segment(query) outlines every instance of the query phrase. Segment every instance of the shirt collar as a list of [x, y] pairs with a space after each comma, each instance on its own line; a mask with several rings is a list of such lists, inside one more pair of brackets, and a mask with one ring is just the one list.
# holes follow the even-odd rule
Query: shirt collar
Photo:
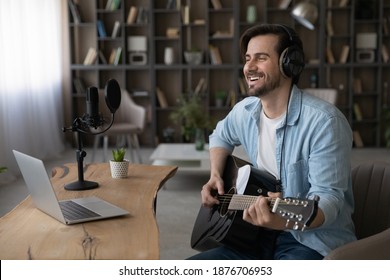
[[289, 104], [287, 120], [289, 126], [295, 125], [299, 118], [301, 110], [302, 104], [302, 91], [295, 85], [294, 84], [291, 93], [291, 95]]
[[[295, 85], [293, 85], [291, 92], [291, 96], [290, 98], [288, 112], [287, 121], [289, 126], [295, 125], [299, 118], [301, 110], [302, 102], [302, 91]], [[255, 97], [247, 97], [250, 98], [256, 98], [258, 102], [250, 102], [245, 105], [245, 109], [251, 114], [252, 118], [259, 122], [260, 112], [262, 108], [262, 106], [259, 98]]]

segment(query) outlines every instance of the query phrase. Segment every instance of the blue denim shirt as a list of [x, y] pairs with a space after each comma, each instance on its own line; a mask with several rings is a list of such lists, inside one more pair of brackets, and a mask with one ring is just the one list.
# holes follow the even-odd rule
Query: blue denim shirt
[[[350, 126], [343, 114], [334, 106], [320, 99], [305, 93], [294, 86], [292, 90], [287, 117], [287, 125], [284, 129], [284, 121], [276, 131], [276, 160], [282, 184], [283, 197], [311, 197], [317, 194], [320, 198], [319, 205], [325, 215], [325, 221], [320, 227], [303, 231], [290, 231], [298, 241], [325, 256], [332, 250], [356, 239], [354, 232], [354, 227], [351, 217], [354, 205], [352, 189], [350, 157], [352, 145], [352, 134]], [[232, 151], [235, 146], [242, 145], [252, 164], [257, 167], [259, 122], [262, 106], [259, 97], [248, 97], [236, 104], [227, 117], [218, 123], [214, 131], [210, 136], [210, 147], [222, 147]], [[282, 153], [282, 145], [284, 132], [285, 135], [283, 157]], [[280, 171], [280, 160], [283, 164]]]

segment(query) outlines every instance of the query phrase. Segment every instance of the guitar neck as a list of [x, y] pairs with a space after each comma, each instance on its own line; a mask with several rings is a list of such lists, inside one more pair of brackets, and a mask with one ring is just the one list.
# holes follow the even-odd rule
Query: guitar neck
[[[316, 214], [318, 205], [319, 197], [315, 196], [313, 200], [304, 200], [296, 198], [270, 198], [270, 208], [271, 212], [285, 218], [289, 221], [294, 221], [294, 229], [298, 229], [300, 225], [303, 225], [302, 230], [309, 226]], [[223, 197], [223, 199], [220, 198], [220, 203], [226, 205], [228, 210], [244, 210], [250, 207], [257, 200], [258, 196], [245, 195], [235, 194], [227, 194], [220, 197]]]
[[[221, 203], [222, 201], [223, 203], [225, 199], [230, 201], [229, 202], [228, 210], [244, 210], [248, 208], [253, 204], [254, 204], [258, 197], [259, 196], [256, 196], [235, 194], [233, 195], [225, 195], [220, 198]], [[270, 203], [271, 208], [273, 208], [276, 201], [276, 199], [271, 199]]]

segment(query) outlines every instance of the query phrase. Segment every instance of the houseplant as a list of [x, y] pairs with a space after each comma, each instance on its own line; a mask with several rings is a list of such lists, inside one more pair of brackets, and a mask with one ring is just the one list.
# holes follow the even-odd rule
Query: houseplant
[[203, 150], [205, 141], [205, 131], [212, 128], [212, 122], [209, 117], [203, 106], [202, 107], [201, 98], [197, 95], [192, 94], [188, 95], [183, 95], [179, 98], [178, 103], [177, 109], [170, 114], [170, 118], [177, 124], [181, 126], [181, 131], [183, 138], [185, 142], [195, 142], [197, 150]]
[[129, 161], [124, 158], [126, 152], [126, 148], [118, 148], [113, 150], [112, 151], [113, 158], [114, 159], [110, 160], [110, 164], [111, 174], [113, 178], [126, 178], [128, 175], [128, 171]]

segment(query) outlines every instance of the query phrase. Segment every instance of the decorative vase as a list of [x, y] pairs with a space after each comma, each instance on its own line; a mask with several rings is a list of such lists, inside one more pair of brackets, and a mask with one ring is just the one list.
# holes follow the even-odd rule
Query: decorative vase
[[204, 130], [202, 129], [197, 128], [195, 132], [195, 149], [199, 151], [203, 151], [204, 150], [205, 140], [204, 134]]
[[125, 178], [128, 176], [128, 172], [129, 162], [128, 160], [121, 161], [119, 162], [111, 160], [110, 161], [110, 166], [111, 174], [112, 178]]
[[169, 47], [166, 47], [164, 51], [164, 62], [166, 65], [170, 65], [174, 63], [174, 53], [173, 48]]
[[249, 5], [247, 8], [247, 22], [250, 23], [255, 23], [257, 19], [257, 13], [256, 6], [254, 5]]

